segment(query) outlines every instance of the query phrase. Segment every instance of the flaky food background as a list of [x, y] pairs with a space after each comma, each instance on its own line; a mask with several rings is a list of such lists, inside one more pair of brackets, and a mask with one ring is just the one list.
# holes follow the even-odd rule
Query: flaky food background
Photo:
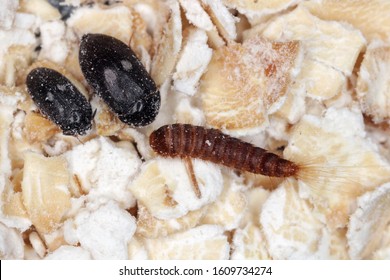
[[[0, 15], [0, 258], [5, 259], [390, 259], [390, 243], [390, 2], [386, 0], [365, 1], [361, 0], [277, 0], [261, 1], [239, 0], [183, 0], [63, 1], [67, 6], [58, 9], [44, 0], [2, 0]], [[78, 45], [84, 33], [101, 33], [111, 35], [130, 45], [160, 88], [162, 102], [159, 114], [152, 124], [143, 128], [132, 128], [121, 123], [87, 85], [78, 64]], [[148, 138], [152, 130], [169, 123], [187, 123], [217, 128], [228, 134], [275, 152], [303, 167], [297, 178], [277, 179], [242, 172], [199, 160], [193, 160], [194, 171], [201, 193], [200, 199], [196, 196], [186, 166], [182, 160], [158, 157], [149, 147]], [[26, 91], [25, 79], [28, 72], [39, 65], [58, 69], [82, 89], [96, 111], [92, 130], [83, 137], [64, 136], [56, 126], [40, 114]]]

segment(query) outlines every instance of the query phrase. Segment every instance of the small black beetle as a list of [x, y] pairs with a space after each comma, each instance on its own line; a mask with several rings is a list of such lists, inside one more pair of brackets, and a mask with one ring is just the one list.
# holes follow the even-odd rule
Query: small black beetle
[[123, 122], [129, 125], [136, 126], [144, 126], [153, 122], [160, 108], [160, 94], [156, 85], [145, 68], [130, 47], [119, 40], [107, 35], [99, 34], [87, 34], [82, 37], [80, 45], [79, 56], [79, 62], [83, 73], [87, 81], [99, 97], [101, 97], [108, 106], [118, 117]]
[[49, 119], [59, 126], [65, 135], [73, 135], [77, 134], [82, 135], [91, 128], [93, 115], [91, 106], [87, 100], [73, 84], [64, 76], [55, 70], [43, 67], [39, 67], [32, 70], [27, 76], [26, 82], [28, 91], [37, 106], [43, 115], [47, 116]]

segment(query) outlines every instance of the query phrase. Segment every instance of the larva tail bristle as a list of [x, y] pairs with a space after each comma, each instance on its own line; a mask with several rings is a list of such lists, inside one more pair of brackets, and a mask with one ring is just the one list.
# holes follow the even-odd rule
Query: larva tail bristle
[[390, 166], [387, 160], [379, 155], [368, 150], [357, 153], [341, 153], [337, 155], [328, 155], [321, 153], [316, 154], [314, 150], [310, 155], [288, 155], [288, 159], [294, 159], [299, 168], [298, 172], [294, 177], [306, 185], [310, 190], [313, 195], [326, 196], [342, 196], [355, 197], [389, 180], [390, 180]]
[[320, 197], [326, 196], [331, 197], [337, 196], [340, 197], [348, 198], [358, 197], [368, 190], [380, 185], [386, 181], [378, 181], [374, 178], [369, 177], [371, 176], [366, 173], [373, 168], [385, 168], [382, 166], [341, 166], [305, 164], [302, 164], [296, 178], [305, 184], [310, 190], [313, 195]]
[[299, 170], [296, 177], [299, 181], [300, 180], [305, 183], [313, 192], [313, 193], [318, 195], [325, 194], [337, 194], [346, 196], [350, 196], [359, 195], [363, 188], [362, 184], [357, 180], [355, 180], [353, 175], [357, 171], [353, 168], [333, 167], [309, 164], [305, 164], [303, 165], [299, 165]]

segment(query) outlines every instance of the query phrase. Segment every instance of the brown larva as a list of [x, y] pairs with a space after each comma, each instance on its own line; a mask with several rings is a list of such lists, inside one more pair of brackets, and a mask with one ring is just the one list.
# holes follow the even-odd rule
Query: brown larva
[[225, 134], [216, 129], [207, 129], [203, 127], [186, 124], [173, 124], [163, 126], [153, 132], [150, 136], [150, 145], [155, 152], [165, 157], [197, 158], [215, 163], [224, 165], [235, 169], [273, 177], [285, 177], [296, 176], [299, 170], [298, 165], [266, 150]]

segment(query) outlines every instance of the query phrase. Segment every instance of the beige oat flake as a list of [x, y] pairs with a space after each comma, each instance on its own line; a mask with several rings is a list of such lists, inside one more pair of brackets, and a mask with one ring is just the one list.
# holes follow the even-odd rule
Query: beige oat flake
[[173, 0], [172, 1], [168, 1], [170, 9], [170, 13], [167, 21], [163, 29], [162, 37], [159, 40], [156, 54], [155, 55], [151, 66], [152, 68], [151, 75], [154, 80], [158, 86], [161, 86], [170, 76], [175, 66], [176, 61], [182, 46], [182, 24], [179, 5], [177, 1]]
[[133, 17], [130, 9], [124, 6], [116, 6], [105, 8], [95, 4], [93, 7], [82, 7], [76, 10], [68, 20], [67, 22], [68, 26], [72, 28], [80, 39], [85, 33], [100, 33], [112, 36], [127, 44], [129, 43], [133, 30]]
[[150, 258], [159, 260], [166, 259], [176, 260], [179, 259], [200, 259], [207, 260], [228, 259], [229, 255], [229, 247], [226, 236], [223, 233], [221, 228], [215, 225], [203, 225], [186, 231], [168, 236], [164, 238], [152, 239], [145, 239], [144, 242]]
[[390, 117], [390, 78], [388, 74], [390, 70], [390, 45], [376, 41], [369, 45], [361, 65], [357, 82], [356, 92], [363, 112], [371, 117], [375, 123], [381, 123], [379, 122], [389, 121]]
[[66, 212], [70, 207], [69, 176], [66, 161], [64, 157], [53, 157], [47, 158], [41, 155], [33, 153], [26, 153], [25, 156], [23, 178], [22, 184], [23, 202], [26, 208], [28, 214], [33, 224], [40, 233], [50, 233], [61, 225], [64, 216]]
[[187, 230], [194, 227], [199, 224], [201, 219], [204, 215], [207, 210], [207, 206], [204, 207], [197, 210], [191, 211], [187, 214], [179, 218], [175, 219], [170, 219], [164, 220], [153, 217], [143, 205], [139, 203], [138, 206], [138, 213], [137, 227], [136, 234], [148, 238], [157, 238], [162, 237], [178, 232], [182, 231]]
[[223, 180], [220, 168], [210, 163], [199, 160], [193, 160], [193, 170], [201, 195], [199, 198], [194, 191], [194, 186], [184, 162], [179, 159], [173, 159], [157, 157], [144, 163], [139, 174], [132, 183], [130, 187], [131, 192], [136, 198], [140, 202], [145, 206], [149, 213], [156, 218], [166, 220], [182, 217], [190, 211], [196, 210], [215, 201], [219, 196], [222, 191], [223, 185]]
[[322, 0], [320, 1], [305, 1], [302, 5], [308, 8], [311, 13], [323, 19], [328, 20], [344, 22], [347, 22], [362, 31], [362, 32], [368, 40], [378, 39], [387, 40], [390, 30], [390, 19], [388, 16], [390, 12], [390, 2], [386, 0], [373, 0], [369, 1], [361, 0], [344, 0], [340, 1], [336, 0]]
[[290, 81], [290, 72], [294, 65], [300, 49], [299, 42], [293, 41], [284, 43], [267, 41], [258, 36], [247, 40], [242, 44], [235, 43], [214, 51], [212, 58], [207, 71], [202, 77], [201, 84], [202, 101], [207, 123], [212, 126], [235, 134], [242, 135], [257, 132], [267, 125], [268, 113], [276, 110], [284, 101], [286, 91]]

